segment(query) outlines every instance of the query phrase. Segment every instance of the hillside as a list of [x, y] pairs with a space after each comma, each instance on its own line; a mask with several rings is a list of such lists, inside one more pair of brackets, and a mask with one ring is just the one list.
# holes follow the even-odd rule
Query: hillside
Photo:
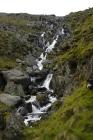
[[[18, 139], [27, 140], [93, 140], [93, 110], [92, 112], [93, 104], [93, 21], [93, 8], [70, 14], [64, 17], [57, 17], [53, 15], [48, 16], [44, 15], [40, 15], [16, 14], [0, 14], [0, 79], [0, 109], [1, 117], [0, 123], [2, 124], [1, 129], [1, 139], [8, 140]], [[29, 119], [29, 113], [32, 114], [31, 120], [27, 119], [27, 116]], [[39, 120], [34, 123], [33, 118]], [[2, 113], [5, 116], [2, 120]], [[6, 95], [7, 94], [11, 95], [11, 98]], [[46, 115], [42, 116], [42, 111]], [[9, 102], [4, 100], [6, 97]], [[33, 112], [38, 114], [34, 116]], [[26, 126], [25, 126], [23, 122], [26, 122]], [[41, 112], [40, 116], [37, 115]], [[34, 112], [33, 109], [36, 111], [38, 112]], [[47, 108], [48, 104], [50, 106]]]

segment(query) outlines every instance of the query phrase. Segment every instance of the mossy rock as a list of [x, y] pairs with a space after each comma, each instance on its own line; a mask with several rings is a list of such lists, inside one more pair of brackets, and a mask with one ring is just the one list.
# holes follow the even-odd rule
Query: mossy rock
[[39, 106], [44, 106], [45, 105], [49, 102], [48, 97], [46, 94], [41, 94], [41, 93], [37, 95], [36, 98], [37, 102], [41, 105]]

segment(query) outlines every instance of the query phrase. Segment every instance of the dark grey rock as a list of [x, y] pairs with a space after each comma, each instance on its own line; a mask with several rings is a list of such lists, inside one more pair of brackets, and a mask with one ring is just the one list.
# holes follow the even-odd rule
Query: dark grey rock
[[32, 104], [30, 103], [26, 103], [25, 107], [29, 114], [30, 113], [32, 112]]
[[43, 106], [49, 103], [49, 99], [47, 95], [45, 94], [38, 93], [36, 97], [36, 99], [40, 106]]

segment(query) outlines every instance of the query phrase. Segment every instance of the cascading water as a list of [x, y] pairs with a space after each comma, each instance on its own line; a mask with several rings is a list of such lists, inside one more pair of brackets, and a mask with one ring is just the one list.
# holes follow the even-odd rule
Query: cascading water
[[37, 65], [39, 70], [42, 70], [43, 68], [43, 64], [42, 63], [46, 60], [47, 54], [47, 52], [44, 56], [44, 53], [42, 53], [39, 58], [39, 60], [37, 60]]
[[[51, 80], [52, 80], [53, 74], [48, 74], [46, 77], [46, 78], [43, 83], [42, 86], [38, 85], [38, 87], [45, 88], [46, 88], [47, 92], [48, 90], [50, 94], [48, 95], [49, 100], [49, 104], [48, 102], [45, 106], [41, 107], [37, 107], [34, 103], [36, 103], [36, 96], [31, 96], [31, 98], [25, 102], [28, 103], [32, 103], [32, 113], [28, 113], [28, 114], [25, 119], [24, 121], [25, 125], [28, 125], [28, 122], [32, 122], [30, 123], [37, 121], [38, 121], [42, 118], [41, 115], [42, 114], [46, 113], [49, 108], [51, 107], [52, 103], [53, 103], [57, 100], [56, 97], [52, 96], [51, 93], [53, 93], [53, 90], [49, 88], [50, 84]], [[49, 42], [48, 42], [46, 46], [47, 46], [46, 50], [42, 53], [41, 53], [40, 57], [36, 60], [38, 69], [41, 71], [43, 68], [43, 64], [46, 60], [47, 56], [47, 54], [51, 52], [55, 46], [57, 42], [59, 36], [57, 35], [56, 37], [50, 45]], [[35, 82], [35, 77], [31, 77], [31, 82]], [[44, 38], [45, 32], [41, 34], [41, 37]]]
[[49, 86], [53, 76], [53, 74], [48, 74], [42, 86], [40, 87], [45, 87], [48, 91], [53, 92], [53, 90], [49, 88]]
[[45, 52], [50, 53], [53, 49], [54, 48], [56, 43], [57, 43], [58, 38], [58, 34], [55, 40], [54, 38], [54, 40], [51, 45], [48, 46]]

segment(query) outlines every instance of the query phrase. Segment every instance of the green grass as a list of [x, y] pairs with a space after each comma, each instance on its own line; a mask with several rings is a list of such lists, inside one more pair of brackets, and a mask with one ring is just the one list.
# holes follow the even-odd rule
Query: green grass
[[37, 127], [31, 128], [26, 128], [24, 132], [25, 134], [25, 139], [28, 140], [32, 139], [33, 140], [93, 140], [93, 110], [92, 112], [93, 106], [93, 91], [86, 88], [86, 83], [84, 82], [81, 86], [81, 87], [74, 91], [71, 96], [65, 97], [64, 98], [64, 106], [63, 106], [47, 120], [46, 121], [42, 121]]
[[[93, 21], [92, 23], [93, 19], [93, 9], [88, 9], [90, 10], [86, 10], [82, 12], [73, 13], [67, 16], [64, 21], [66, 25], [68, 25], [69, 28], [70, 26], [73, 33], [72, 37], [71, 38], [67, 38], [63, 40], [64, 41], [59, 44], [59, 45], [60, 46], [55, 48], [59, 48], [60, 51], [56, 52], [55, 51], [55, 56], [54, 58], [54, 54], [50, 54], [49, 57], [49, 59], [53, 59], [53, 62], [51, 66], [52, 67], [54, 68], [55, 66], [58, 70], [59, 69], [61, 65], [62, 65], [70, 60], [74, 59], [81, 63], [82, 61], [86, 61], [86, 59], [92, 56], [93, 52]], [[64, 51], [61, 49], [66, 47], [69, 46], [69, 49], [67, 49]]]
[[16, 66], [16, 61], [12, 59], [5, 57], [0, 57], [0, 70], [12, 69], [13, 68]]

